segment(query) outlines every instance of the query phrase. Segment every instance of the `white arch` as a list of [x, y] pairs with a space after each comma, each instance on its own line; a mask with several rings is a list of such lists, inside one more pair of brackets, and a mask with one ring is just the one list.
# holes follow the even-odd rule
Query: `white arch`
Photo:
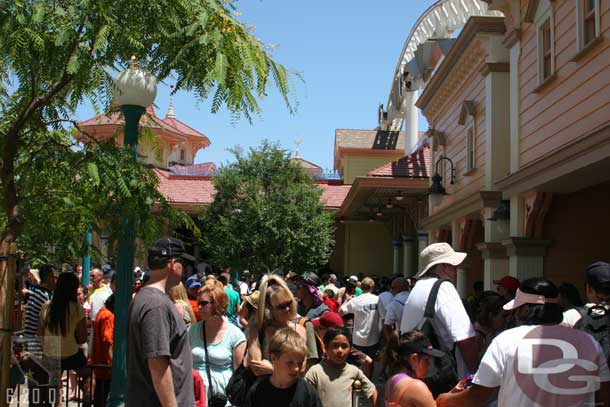
[[[488, 10], [487, 2], [480, 0], [438, 0], [421, 15], [413, 27], [402, 48], [395, 71], [394, 71], [387, 103], [387, 119], [381, 126], [393, 130], [399, 130], [402, 126], [405, 114], [411, 118], [415, 115], [408, 111], [415, 108], [415, 106], [394, 106], [396, 87], [394, 86], [395, 82], [402, 74], [407, 64], [414, 60], [419, 46], [430, 39], [448, 39], [455, 30], [463, 26], [471, 16], [504, 16], [501, 12]], [[413, 79], [415, 91], [423, 86], [423, 79], [415, 73]], [[406, 97], [408, 92], [402, 92], [402, 99], [409, 100], [414, 104], [415, 96]], [[417, 125], [414, 125], [416, 133]], [[413, 128], [413, 124], [408, 127]]]

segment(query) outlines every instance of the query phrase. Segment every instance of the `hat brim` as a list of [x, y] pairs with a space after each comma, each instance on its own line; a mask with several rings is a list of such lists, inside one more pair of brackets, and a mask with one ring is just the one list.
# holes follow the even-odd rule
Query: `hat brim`
[[451, 256], [444, 258], [438, 260], [430, 263], [426, 267], [416, 274], [415, 278], [420, 278], [426, 273], [434, 266], [440, 264], [449, 264], [455, 266], [457, 266], [461, 264], [467, 256], [467, 253], [461, 252], [454, 252]]
[[513, 299], [504, 304], [503, 309], [507, 311], [510, 311], [520, 307], [522, 305], [524, 305], [524, 303], [517, 302], [515, 299]]
[[437, 349], [427, 349], [420, 351], [432, 357], [439, 358], [441, 358], [445, 356], [444, 352], [441, 351]]
[[182, 253], [180, 256], [181, 258], [186, 260], [192, 263], [194, 263], [196, 259], [195, 258], [195, 257], [187, 253]]
[[255, 303], [250, 296], [246, 296], [244, 299], [244, 301], [245, 301], [253, 307], [253, 308], [258, 309], [258, 304]]

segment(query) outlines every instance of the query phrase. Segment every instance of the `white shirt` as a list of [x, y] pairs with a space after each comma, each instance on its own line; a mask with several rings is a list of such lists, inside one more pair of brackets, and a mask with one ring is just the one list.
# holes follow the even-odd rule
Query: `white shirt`
[[[573, 328], [576, 324], [582, 317], [580, 312], [577, 309], [573, 308], [572, 309], [566, 310], [563, 314], [563, 320], [561, 324], [563, 326]], [[587, 303], [585, 306], [587, 310], [595, 305], [594, 303]]]
[[109, 298], [112, 293], [111, 287], [107, 286], [95, 292], [91, 297], [91, 318], [92, 322], [94, 322], [100, 310], [104, 307], [105, 301]]
[[[455, 287], [449, 281], [441, 284], [435, 304], [435, 314], [432, 325], [439, 341], [439, 346], [446, 352], [453, 350], [455, 343], [475, 336], [475, 331]], [[411, 291], [405, 304], [400, 326], [400, 332], [404, 333], [415, 329], [418, 325], [422, 321], [428, 297], [434, 283], [439, 278], [432, 277], [419, 280]], [[455, 352], [459, 377], [464, 377], [469, 373], [461, 354], [460, 349], [456, 347]]]
[[240, 295], [249, 295], [250, 293], [250, 288], [246, 282], [239, 282], [239, 291]]
[[[576, 394], [597, 378], [602, 382], [610, 381], [610, 373], [601, 347], [597, 341], [585, 332], [557, 325], [524, 325], [503, 332], [493, 339], [482, 360], [473, 382], [482, 386], [492, 388], [500, 386], [498, 397], [498, 407], [526, 406], [531, 407], [554, 406], [594, 406], [594, 389], [581, 395]], [[560, 357], [563, 363], [555, 367], [556, 372], [547, 372], [553, 369], [552, 362]], [[581, 366], [565, 359], [576, 359]], [[540, 367], [547, 361], [551, 367]], [[584, 364], [589, 364], [587, 368], [583, 369]]]
[[378, 305], [378, 309], [380, 321], [383, 322], [385, 319], [386, 314], [389, 307], [394, 297], [394, 295], [389, 291], [384, 291], [378, 295], [379, 300]]
[[409, 296], [409, 291], [402, 291], [395, 296], [389, 307], [388, 311], [384, 320], [384, 324], [393, 326], [395, 330], [399, 331], [399, 326], [402, 320], [402, 316], [406, 302]]
[[364, 293], [361, 295], [353, 298], [349, 301], [341, 306], [340, 311], [345, 314], [354, 313], [353, 340], [353, 344], [364, 347], [376, 345], [379, 341], [380, 334], [379, 325], [378, 303], [379, 299], [376, 295], [369, 293]]

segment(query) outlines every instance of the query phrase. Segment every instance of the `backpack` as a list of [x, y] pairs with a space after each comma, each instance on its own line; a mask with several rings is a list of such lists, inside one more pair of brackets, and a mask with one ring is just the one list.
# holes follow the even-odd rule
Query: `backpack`
[[[325, 354], [325, 346], [323, 341], [320, 337], [315, 329], [314, 330], [315, 338], [316, 342], [316, 346], [319, 360], [322, 360]], [[311, 322], [309, 318], [305, 317], [301, 317], [298, 322], [299, 324], [305, 328], [307, 328], [305, 326], [307, 322]]]
[[434, 318], [435, 312], [435, 305], [439, 290], [442, 283], [450, 280], [442, 279], [438, 279], [434, 284], [431, 290], [427, 301], [423, 319], [415, 329], [426, 335], [430, 341], [433, 347], [443, 352], [445, 356], [438, 358], [431, 358], [427, 374], [423, 379], [426, 384], [435, 398], [440, 394], [450, 391], [458, 382], [457, 365], [454, 354], [454, 349], [450, 352], [446, 352], [440, 347], [440, 343], [431, 322]]
[[608, 363], [610, 363], [610, 311], [605, 304], [598, 304], [588, 309], [586, 313], [581, 312], [582, 317], [576, 324], [574, 328], [581, 330], [591, 335], [598, 341], [602, 348]]

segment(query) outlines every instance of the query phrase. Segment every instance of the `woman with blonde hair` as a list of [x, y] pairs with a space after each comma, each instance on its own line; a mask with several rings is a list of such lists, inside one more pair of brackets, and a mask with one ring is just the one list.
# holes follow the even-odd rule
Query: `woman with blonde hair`
[[181, 281], [179, 284], [169, 289], [169, 295], [172, 301], [175, 305], [178, 311], [182, 317], [188, 329], [192, 323], [196, 321], [195, 313], [191, 307], [186, 290]]
[[226, 387], [232, 375], [233, 371], [241, 365], [246, 347], [246, 339], [242, 331], [236, 326], [228, 321], [226, 317], [229, 300], [222, 284], [215, 280], [210, 280], [199, 290], [197, 298], [202, 321], [192, 324], [188, 330], [189, 340], [191, 348], [194, 368], [199, 373], [205, 384], [206, 400], [210, 400], [210, 395], [225, 394]]
[[307, 344], [307, 368], [316, 362], [318, 358], [316, 343], [315, 331], [311, 322], [301, 323], [297, 311], [297, 303], [290, 289], [282, 278], [269, 273], [261, 284], [258, 308], [254, 319], [248, 326], [247, 334], [248, 342], [247, 364], [256, 376], [271, 374], [273, 370], [268, 351], [269, 341], [278, 330], [288, 327], [293, 329], [305, 339]]

